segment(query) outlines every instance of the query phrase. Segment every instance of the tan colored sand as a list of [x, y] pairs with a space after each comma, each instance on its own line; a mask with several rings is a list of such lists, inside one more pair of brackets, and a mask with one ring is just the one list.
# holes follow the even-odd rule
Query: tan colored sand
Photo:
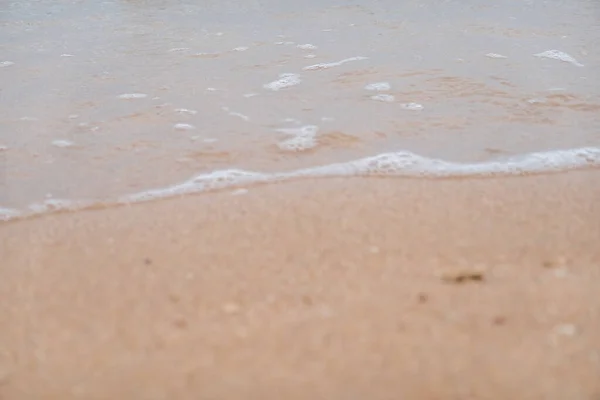
[[308, 181], [249, 188], [249, 193], [233, 195], [230, 191], [119, 208], [58, 215], [0, 225], [2, 259], [0, 270], [0, 399], [460, 399], [600, 399], [600, 171], [514, 179], [430, 181], [391, 179], [351, 179]]

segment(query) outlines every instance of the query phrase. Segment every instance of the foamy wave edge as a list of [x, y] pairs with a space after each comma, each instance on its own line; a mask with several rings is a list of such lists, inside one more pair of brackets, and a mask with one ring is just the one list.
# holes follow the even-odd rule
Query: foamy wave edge
[[153, 189], [127, 195], [108, 201], [66, 200], [52, 199], [32, 205], [26, 210], [19, 210], [0, 208], [0, 221], [8, 221], [62, 211], [74, 211], [92, 208], [100, 205], [113, 206], [143, 202], [188, 194], [218, 190], [242, 185], [279, 182], [306, 178], [349, 177], [372, 176], [437, 178], [470, 177], [494, 177], [528, 175], [600, 167], [600, 148], [594, 147], [581, 148], [530, 153], [498, 160], [478, 163], [460, 163], [425, 157], [408, 151], [391, 152], [347, 162], [338, 163], [286, 172], [265, 173], [235, 169], [219, 170], [195, 176], [185, 182], [164, 188]]

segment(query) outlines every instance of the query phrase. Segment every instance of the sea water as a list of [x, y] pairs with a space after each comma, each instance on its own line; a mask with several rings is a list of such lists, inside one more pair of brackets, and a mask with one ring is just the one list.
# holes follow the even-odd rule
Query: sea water
[[441, 0], [344, 2], [331, 0], [285, 1], [88, 1], [70, 3], [41, 0], [5, 3], [0, 11], [0, 81], [0, 221], [59, 210], [77, 210], [98, 204], [127, 204], [176, 195], [297, 179], [376, 175], [429, 178], [509, 176], [600, 167], [600, 58], [598, 51], [600, 4], [590, 1], [520, 1], [486, 2]]

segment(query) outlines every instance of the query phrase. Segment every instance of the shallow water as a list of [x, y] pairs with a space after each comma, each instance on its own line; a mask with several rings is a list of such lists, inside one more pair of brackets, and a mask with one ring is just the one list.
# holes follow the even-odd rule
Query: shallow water
[[[436, 158], [469, 170], [497, 159], [500, 171], [515, 160], [538, 160], [542, 151], [550, 170], [555, 170], [557, 154], [565, 168], [597, 167], [600, 142], [600, 57], [596, 51], [600, 42], [600, 5], [593, 1], [502, 1], [494, 4], [464, 1], [309, 1], [292, 3], [273, 1], [133, 1], [21, 2], [5, 3], [0, 13], [0, 80], [0, 159], [1, 167], [0, 208], [21, 210], [49, 199], [118, 199], [155, 188], [172, 187], [199, 175], [232, 168], [265, 172], [270, 177], [303, 173], [301, 169], [363, 159], [383, 153], [410, 154], [433, 165]], [[577, 156], [580, 147], [590, 152], [583, 159]]]

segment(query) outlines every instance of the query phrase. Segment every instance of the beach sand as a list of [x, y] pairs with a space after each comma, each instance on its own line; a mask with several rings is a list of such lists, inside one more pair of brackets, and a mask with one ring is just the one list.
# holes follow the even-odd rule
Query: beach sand
[[309, 180], [248, 187], [246, 192], [232, 190], [107, 209], [50, 215], [0, 224], [2, 262], [0, 268], [0, 399], [468, 399], [600, 399], [600, 171], [581, 171], [551, 175], [497, 179], [421, 180], [417, 179], [365, 178]]

